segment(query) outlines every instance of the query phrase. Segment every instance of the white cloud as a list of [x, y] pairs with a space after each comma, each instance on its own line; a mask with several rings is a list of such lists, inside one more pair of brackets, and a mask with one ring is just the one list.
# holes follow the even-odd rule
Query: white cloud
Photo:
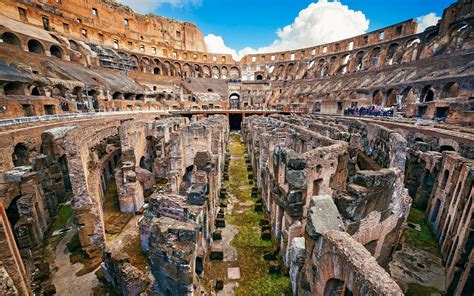
[[180, 8], [192, 6], [198, 6], [202, 4], [202, 0], [119, 0], [117, 1], [130, 7], [137, 12], [145, 14], [154, 12], [158, 8], [162, 5], [165, 4]]
[[[327, 0], [319, 0], [318, 2], [312, 3], [307, 7], [299, 12], [298, 16], [294, 19], [293, 23], [277, 30], [276, 33], [277, 37], [272, 44], [261, 48], [255, 49], [247, 47], [239, 51], [238, 56], [240, 58], [247, 54], [253, 53], [283, 51], [314, 46], [339, 40], [365, 33], [368, 29], [369, 25], [369, 21], [361, 11], [356, 11], [349, 9], [349, 7], [338, 2], [331, 2]], [[221, 37], [213, 35], [212, 42], [218, 39], [222, 40], [222, 45], [225, 45]], [[225, 46], [228, 51], [236, 51]], [[208, 44], [208, 51], [213, 51]]]
[[214, 53], [231, 54], [235, 60], [239, 57], [237, 51], [227, 46], [224, 41], [222, 37], [212, 34], [208, 34], [208, 35], [204, 37], [205, 42], [208, 52]]
[[437, 16], [434, 12], [428, 14], [417, 18], [418, 25], [417, 32], [418, 33], [425, 31], [426, 28], [436, 25], [437, 23], [441, 18]]

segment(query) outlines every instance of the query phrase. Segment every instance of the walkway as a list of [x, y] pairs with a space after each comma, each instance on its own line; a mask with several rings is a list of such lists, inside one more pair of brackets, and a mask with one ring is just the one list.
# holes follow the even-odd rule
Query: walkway
[[256, 199], [251, 197], [251, 193], [253, 185], [249, 184], [249, 174], [246, 161], [245, 148], [238, 134], [231, 134], [229, 149], [231, 156], [228, 173], [229, 179], [224, 185], [228, 193], [226, 213], [225, 217], [226, 225], [222, 232], [223, 239], [215, 243], [224, 249], [224, 261], [210, 261], [205, 271], [207, 278], [214, 282], [219, 279], [224, 281], [224, 289], [216, 295], [279, 295], [290, 290], [290, 282], [289, 277], [283, 274], [269, 274], [270, 262], [264, 260], [264, 254], [270, 253], [275, 250], [271, 240], [261, 240], [260, 220], [265, 219], [264, 213], [254, 211]]

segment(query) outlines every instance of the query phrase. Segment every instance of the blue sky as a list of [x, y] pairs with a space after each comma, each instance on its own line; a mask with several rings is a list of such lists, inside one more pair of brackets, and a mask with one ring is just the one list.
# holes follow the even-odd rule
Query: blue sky
[[[246, 47], [256, 48], [267, 47], [280, 37], [276, 35], [277, 30], [293, 23], [299, 12], [305, 9], [312, 3], [319, 2], [316, 0], [234, 0], [118, 0], [141, 12], [152, 12], [167, 17], [195, 23], [205, 36], [211, 34], [221, 37], [226, 47], [238, 51]], [[412, 18], [416, 18], [431, 13], [441, 16], [444, 9], [456, 0], [340, 0], [340, 4], [347, 5], [349, 11], [361, 11], [369, 23], [367, 30], [359, 18], [353, 35], [377, 29]], [[327, 26], [326, 30], [331, 30], [331, 26], [339, 25], [327, 22], [319, 25], [314, 34], [320, 31], [321, 26]], [[340, 31], [353, 27], [349, 21]], [[342, 38], [347, 36], [334, 33], [334, 35]], [[318, 0], [324, 2], [331, 2], [334, 0]], [[326, 10], [317, 10], [321, 15]], [[220, 50], [223, 45], [219, 45], [216, 50]], [[290, 42], [294, 47], [297, 42]], [[320, 42], [328, 42], [327, 38]], [[281, 45], [278, 49], [285, 47]], [[351, 12], [353, 16], [355, 12]]]

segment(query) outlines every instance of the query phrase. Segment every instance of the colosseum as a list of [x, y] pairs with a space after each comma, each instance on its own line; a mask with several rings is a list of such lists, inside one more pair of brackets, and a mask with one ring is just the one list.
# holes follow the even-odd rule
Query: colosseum
[[202, 32], [194, 24], [151, 14], [143, 15], [113, 0], [0, 0], [0, 295], [361, 295], [474, 295], [474, 6], [472, 0], [453, 0], [437, 23], [420, 32], [415, 18], [347, 39], [289, 51], [249, 54], [236, 61], [232, 55], [209, 52]]

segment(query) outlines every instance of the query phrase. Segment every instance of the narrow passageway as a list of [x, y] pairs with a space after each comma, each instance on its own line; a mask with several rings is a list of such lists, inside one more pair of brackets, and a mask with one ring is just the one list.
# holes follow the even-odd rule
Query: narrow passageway
[[[215, 245], [219, 246], [224, 252], [224, 261], [209, 261], [206, 275], [213, 284], [218, 280], [223, 280], [224, 286], [222, 290], [217, 290], [217, 295], [275, 295], [290, 294], [290, 280], [280, 259], [275, 253], [276, 249], [275, 245], [268, 236], [262, 239], [262, 221], [268, 220], [260, 209], [254, 179], [246, 161], [248, 160], [239, 132], [231, 133], [228, 149], [230, 156], [227, 169], [224, 174], [228, 173], [228, 180], [224, 180], [227, 199], [220, 200], [224, 207], [226, 226], [222, 230], [222, 240], [215, 241]], [[272, 259], [266, 262], [264, 254], [267, 259]]]

